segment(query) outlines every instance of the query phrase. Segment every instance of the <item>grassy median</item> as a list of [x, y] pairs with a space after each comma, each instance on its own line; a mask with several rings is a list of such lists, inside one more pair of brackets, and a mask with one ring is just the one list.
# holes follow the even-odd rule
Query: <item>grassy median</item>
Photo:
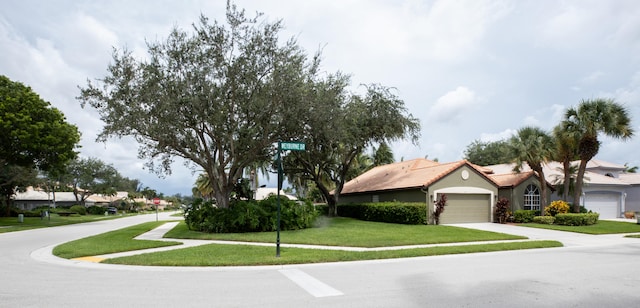
[[[104, 263], [140, 265], [181, 266], [227, 266], [293, 264], [383, 259], [511, 250], [556, 247], [563, 246], [557, 241], [514, 241], [485, 244], [465, 244], [458, 246], [447, 246], [360, 252], [325, 249], [309, 249], [281, 247], [281, 257], [275, 258], [275, 246], [211, 244], [196, 247], [103, 260]], [[282, 231], [281, 238], [283, 243], [309, 244], [331, 246], [382, 247], [427, 244], [434, 244], [500, 240], [520, 240], [524, 237], [448, 226], [403, 225], [368, 222], [345, 218], [330, 218], [322, 217], [315, 228], [295, 231]], [[74, 241], [58, 246], [54, 250], [54, 254], [66, 258], [73, 258], [164, 246], [176, 244], [158, 241], [140, 241], [133, 238], [160, 225], [165, 222], [151, 222]], [[177, 236], [204, 239], [232, 239], [237, 241], [274, 243], [276, 233], [207, 234], [190, 231], [182, 222], [165, 236], [167, 237]]]

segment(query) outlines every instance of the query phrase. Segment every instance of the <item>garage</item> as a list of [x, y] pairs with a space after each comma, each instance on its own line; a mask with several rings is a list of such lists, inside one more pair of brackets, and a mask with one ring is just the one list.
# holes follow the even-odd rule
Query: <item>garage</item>
[[444, 211], [441, 215], [440, 220], [440, 224], [466, 223], [487, 222], [491, 222], [491, 211], [490, 194], [447, 194], [447, 202]]
[[585, 208], [592, 211], [600, 214], [600, 219], [606, 219], [617, 218], [619, 214], [619, 204], [620, 194], [602, 193], [587, 193], [584, 200]]

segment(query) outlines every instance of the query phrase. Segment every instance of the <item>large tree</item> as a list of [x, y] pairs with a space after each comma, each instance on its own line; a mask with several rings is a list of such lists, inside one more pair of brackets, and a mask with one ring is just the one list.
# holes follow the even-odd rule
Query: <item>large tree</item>
[[631, 118], [627, 109], [613, 100], [609, 99], [597, 98], [599, 99], [584, 100], [575, 108], [569, 108], [565, 114], [564, 124], [567, 130], [578, 135], [578, 154], [580, 161], [574, 194], [574, 212], [580, 212], [580, 197], [582, 193], [585, 172], [587, 163], [596, 156], [599, 151], [601, 143], [598, 139], [598, 134], [603, 134], [610, 137], [625, 140], [630, 139], [633, 135], [633, 131], [631, 123]]
[[98, 139], [103, 141], [110, 137], [132, 136], [140, 143], [139, 156], [148, 159], [147, 166], [158, 173], [170, 173], [170, 166], [174, 157], [181, 157], [203, 170], [209, 178], [218, 207], [228, 207], [231, 194], [244, 169], [254, 163], [272, 159], [271, 145], [280, 138], [286, 138], [290, 121], [306, 110], [302, 104], [301, 93], [309, 75], [314, 75], [319, 56], [310, 61], [292, 38], [282, 44], [278, 36], [283, 26], [281, 21], [269, 22], [259, 15], [251, 19], [234, 5], [227, 3], [226, 24], [210, 21], [203, 15], [192, 33], [175, 28], [165, 41], [148, 44], [149, 59], [137, 59], [127, 50], [115, 51], [106, 77], [82, 87], [79, 99], [83, 106], [87, 104], [98, 110], [105, 125]]
[[[0, 139], [0, 165], [3, 175], [0, 188], [3, 196], [3, 202], [7, 202], [13, 194], [16, 187], [31, 184], [26, 182], [26, 178], [17, 175], [33, 174], [30, 170], [42, 172], [56, 172], [64, 169], [65, 165], [78, 154], [74, 151], [80, 139], [80, 134], [76, 126], [66, 122], [64, 115], [57, 109], [52, 107], [50, 103], [43, 100], [30, 88], [18, 82], [14, 82], [5, 76], [0, 75]], [[29, 176], [30, 180], [36, 177]]]
[[552, 159], [554, 143], [553, 139], [548, 133], [541, 129], [536, 127], [523, 127], [517, 131], [517, 134], [512, 137], [509, 142], [512, 153], [513, 161], [515, 165], [514, 171], [519, 172], [525, 162], [532, 170], [536, 172], [538, 176], [541, 196], [540, 197], [541, 211], [547, 204], [547, 182], [545, 177], [543, 165]]
[[337, 74], [324, 79], [315, 81], [313, 89], [308, 92], [307, 102], [310, 106], [310, 112], [306, 116], [300, 134], [300, 139], [306, 143], [306, 152], [291, 152], [285, 160], [285, 172], [296, 174], [314, 182], [328, 203], [330, 215], [337, 215], [336, 205], [343, 187], [356, 160], [363, 151], [374, 143], [389, 142], [409, 137], [414, 143], [419, 138], [420, 122], [405, 110], [404, 103], [389, 88], [379, 85], [370, 85], [366, 87], [366, 93], [360, 95], [346, 92], [350, 80], [348, 76]]
[[72, 187], [75, 198], [78, 203], [84, 206], [86, 201], [90, 196], [95, 194], [112, 195], [116, 194], [116, 188], [121, 177], [116, 169], [112, 166], [107, 164], [96, 158], [79, 158], [69, 163], [67, 169], [60, 178], [62, 184]]
[[489, 142], [479, 140], [475, 140], [470, 144], [468, 145], [464, 152], [464, 158], [470, 162], [477, 165], [484, 166], [508, 163], [512, 160], [508, 151], [508, 142], [504, 140]]

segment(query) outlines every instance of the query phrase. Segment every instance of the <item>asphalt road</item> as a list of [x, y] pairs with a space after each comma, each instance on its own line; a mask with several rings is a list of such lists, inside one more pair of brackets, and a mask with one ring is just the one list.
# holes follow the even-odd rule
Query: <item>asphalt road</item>
[[[86, 224], [0, 234], [0, 307], [636, 307], [640, 306], [640, 239], [623, 239], [619, 236], [587, 236], [534, 230], [533, 238], [555, 237], [568, 242], [568, 247], [547, 249], [389, 260], [289, 266], [215, 268], [180, 268], [124, 266], [100, 264], [59, 259], [46, 254], [56, 244], [155, 219], [155, 214]], [[505, 230], [526, 233], [528, 228], [494, 225]], [[479, 224], [478, 228], [494, 228], [491, 224]]]

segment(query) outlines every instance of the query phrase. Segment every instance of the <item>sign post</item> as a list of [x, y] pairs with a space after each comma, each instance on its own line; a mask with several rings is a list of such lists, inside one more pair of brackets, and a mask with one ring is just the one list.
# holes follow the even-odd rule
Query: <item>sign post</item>
[[277, 194], [277, 227], [276, 250], [276, 257], [280, 257], [280, 235], [281, 215], [281, 211], [280, 192], [282, 188], [283, 176], [283, 170], [281, 156], [281, 150], [301, 151], [305, 151], [306, 147], [305, 143], [299, 142], [282, 142], [278, 141], [277, 160], [278, 175]]

